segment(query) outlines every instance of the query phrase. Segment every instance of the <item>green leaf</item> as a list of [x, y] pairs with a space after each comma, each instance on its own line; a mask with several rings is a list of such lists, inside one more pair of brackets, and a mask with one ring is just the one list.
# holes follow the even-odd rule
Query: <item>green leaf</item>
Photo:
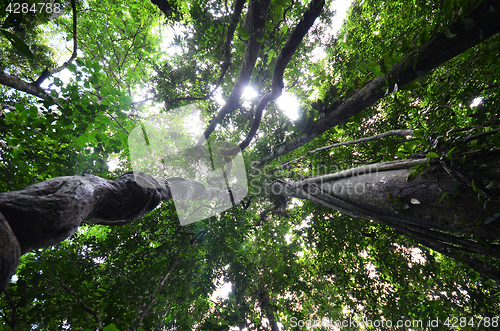
[[23, 112], [25, 109], [24, 105], [19, 103], [18, 102], [15, 106], [16, 110], [19, 112]]
[[67, 67], [69, 71], [70, 70], [72, 72], [76, 72], [77, 67], [76, 66], [75, 64], [71, 63], [69, 63]]
[[280, 28], [281, 33], [284, 35], [288, 32], [288, 26], [289, 25], [285, 24]]
[[396, 155], [397, 157], [402, 158], [406, 158], [406, 154], [401, 152], [397, 152]]
[[103, 331], [119, 331], [119, 330], [116, 326], [115, 324], [111, 324], [106, 326], [103, 328]]
[[440, 204], [444, 198], [448, 195], [448, 192], [444, 192], [446, 193], [442, 193], [444, 194], [442, 195], [440, 200], [439, 201]]
[[430, 152], [426, 154], [426, 158], [428, 159], [435, 158], [439, 158], [439, 155], [437, 153], [433, 152]]
[[106, 138], [106, 136], [105, 135], [101, 133], [97, 133], [95, 136], [96, 140], [99, 142], [103, 142]]
[[484, 223], [487, 224], [491, 223], [492, 222], [497, 219], [500, 215], [500, 213], [495, 213], [495, 214], [487, 218]]
[[420, 164], [418, 165], [413, 166], [409, 169], [417, 170], [417, 171], [424, 167], [424, 165]]
[[250, 36], [249, 32], [242, 27], [238, 27], [236, 31], [240, 34], [241, 39], [245, 41], [249, 39], [250, 37]]
[[0, 29], [0, 30], [5, 37], [10, 41], [14, 48], [15, 48], [24, 55], [30, 59], [34, 58], [33, 54], [29, 48], [29, 46], [24, 43], [20, 38], [6, 30], [2, 29]]
[[422, 137], [424, 132], [422, 129], [415, 129], [414, 132], [415, 136], [418, 137]]
[[445, 28], [442, 30], [444, 35], [448, 38], [450, 39], [456, 37], [456, 34], [450, 33], [452, 32], [448, 29], [450, 28]]
[[447, 155], [446, 156], [447, 159], [451, 159], [452, 158], [452, 154], [453, 152], [456, 148], [456, 146], [454, 147], [448, 151]]

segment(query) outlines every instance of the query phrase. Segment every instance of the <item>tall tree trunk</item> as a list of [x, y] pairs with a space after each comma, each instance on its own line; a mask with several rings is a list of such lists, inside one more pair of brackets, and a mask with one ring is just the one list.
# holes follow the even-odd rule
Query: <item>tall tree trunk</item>
[[[127, 224], [143, 216], [153, 210], [160, 202], [174, 199], [178, 201], [193, 200], [209, 200], [215, 196], [221, 196], [221, 190], [214, 188], [206, 189], [203, 184], [195, 181], [176, 178], [171, 181], [154, 177], [140, 172], [129, 172], [112, 181], [91, 175], [78, 175], [53, 178], [30, 186], [20, 191], [0, 193], [0, 291], [4, 290], [16, 268], [20, 255], [32, 250], [57, 244], [72, 235], [83, 222], [107, 225], [120, 225]], [[171, 192], [171, 185], [175, 185], [175, 193]]]
[[411, 166], [428, 163], [427, 159], [406, 160], [376, 164], [297, 181], [281, 181], [273, 184], [272, 192], [286, 196], [307, 199], [320, 205], [332, 208], [352, 217], [369, 219], [393, 227], [396, 231], [413, 238], [422, 244], [446, 255], [456, 258], [500, 283], [500, 270], [491, 267], [486, 274], [473, 259], [485, 255], [500, 260], [500, 245], [486, 243], [487, 241], [500, 239], [500, 219], [499, 215], [500, 199], [500, 149], [487, 154], [470, 157], [465, 164], [457, 160], [449, 161], [434, 161], [420, 173], [409, 177], [412, 172]]

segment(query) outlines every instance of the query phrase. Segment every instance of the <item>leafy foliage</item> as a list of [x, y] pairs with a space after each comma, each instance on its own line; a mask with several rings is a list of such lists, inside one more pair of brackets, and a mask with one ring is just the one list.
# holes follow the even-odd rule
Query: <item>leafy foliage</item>
[[[462, 19], [482, 1], [416, 1], [354, 1], [341, 32], [335, 37], [327, 33], [333, 14], [326, 8], [288, 65], [284, 76], [287, 91], [297, 98], [301, 114], [298, 120], [292, 121], [274, 104], [269, 104], [255, 140], [244, 152], [252, 187], [252, 202], [180, 229], [173, 204], [165, 203], [136, 223], [121, 227], [85, 226], [74, 236], [56, 246], [24, 254], [14, 280], [0, 300], [2, 315], [1, 329], [22, 329], [185, 330], [270, 329], [265, 307], [266, 297], [277, 320], [287, 329], [299, 320], [364, 318], [370, 320], [429, 320], [452, 318], [497, 317], [500, 309], [497, 286], [460, 262], [432, 250], [386, 226], [368, 220], [356, 219], [308, 201], [288, 200], [288, 210], [278, 211], [264, 185], [271, 180], [297, 179], [348, 169], [355, 166], [415, 156], [467, 162], [466, 151], [492, 151], [500, 146], [500, 132], [475, 136], [498, 128], [500, 59], [498, 34], [437, 68], [314, 140], [252, 173], [251, 165], [308, 130], [312, 122], [324, 116], [321, 106], [344, 101], [370, 80], [382, 75], [457, 19]], [[155, 107], [165, 111], [195, 102], [209, 121], [233, 89], [250, 35], [243, 26], [245, 6], [228, 50], [224, 42], [231, 19], [231, 1], [165, 1], [175, 15], [166, 20], [150, 1], [87, 1], [78, 3], [78, 60], [68, 65], [69, 78], [53, 77], [50, 81], [50, 98], [41, 101], [25, 93], [1, 85], [0, 146], [0, 191], [16, 190], [55, 176], [91, 173], [110, 178], [129, 169], [127, 135]], [[34, 54], [31, 60], [6, 38], [0, 39], [0, 49], [5, 56], [0, 69], [32, 83], [44, 68], [54, 68], [61, 59], [51, 41], [73, 39], [69, 2], [62, 2], [67, 14], [55, 18], [45, 15], [0, 16], [4, 30], [19, 37]], [[307, 6], [302, 1], [272, 0], [259, 57], [250, 82], [259, 97], [242, 99], [239, 111], [226, 118], [209, 139], [239, 142], [250, 128], [258, 98], [271, 89], [271, 75], [290, 31], [296, 26]], [[415, 138], [396, 137], [313, 152], [317, 148], [397, 129], [415, 129]], [[229, 282], [232, 290], [227, 297], [216, 297], [215, 291]], [[327, 57], [316, 61], [311, 55], [316, 48], [326, 48]], [[233, 59], [224, 76], [222, 66], [228, 51]], [[498, 266], [498, 260], [480, 256], [485, 265]], [[117, 169], [109, 170], [109, 160], [119, 161]], [[461, 330], [488, 330], [466, 324]], [[478, 192], [481, 203], [493, 203]], [[483, 245], [498, 245], [492, 239]]]

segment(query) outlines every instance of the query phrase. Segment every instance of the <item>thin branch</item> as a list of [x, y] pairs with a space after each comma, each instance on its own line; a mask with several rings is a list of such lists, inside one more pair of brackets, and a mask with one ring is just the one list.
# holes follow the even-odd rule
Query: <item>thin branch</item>
[[16, 111], [16, 108], [14, 106], [2, 103], [0, 105], [0, 114], [1, 116], [4, 112], [3, 111], [4, 109], [8, 109], [10, 111]]
[[330, 145], [318, 148], [314, 150], [306, 152], [306, 155], [290, 161], [282, 165], [282, 168], [292, 163], [298, 162], [306, 157], [311, 154], [316, 153], [320, 151], [337, 147], [358, 144], [366, 142], [380, 139], [391, 136], [414, 136], [414, 130], [391, 130], [381, 134], [377, 134], [372, 136], [350, 141], [337, 143]]
[[118, 121], [117, 117], [116, 117], [111, 114], [106, 110], [105, 111], [111, 119], [113, 119], [128, 136], [129, 134], [128, 130], [125, 129], [122, 124]]
[[98, 313], [98, 312], [92, 309], [85, 304], [82, 299], [79, 298], [76, 292], [75, 292], [70, 288], [58, 277], [56, 277], [56, 278], [61, 285], [63, 289], [72, 295], [82, 307], [84, 311], [85, 311], [94, 316], [96, 322], [99, 330], [103, 330], [103, 325]]
[[1, 84], [32, 95], [44, 100], [50, 97], [49, 95], [45, 93], [37, 86], [31, 83], [22, 80], [17, 77], [4, 72], [0, 72], [0, 84]]
[[500, 132], [500, 128], [499, 128], [488, 131], [484, 132], [483, 132], [473, 135], [470, 136], [465, 139], [464, 142], [472, 141], [473, 140], [483, 137]]
[[414, 166], [424, 164], [428, 162], [436, 162], [423, 157], [422, 159], [409, 159], [394, 161], [384, 162], [375, 164], [371, 164], [341, 171], [330, 174], [308, 178], [300, 181], [293, 182], [293, 187], [299, 187], [310, 184], [314, 183], [323, 182], [327, 182], [331, 181], [335, 179], [357, 176], [360, 174], [370, 173], [374, 173], [384, 171], [403, 169], [408, 169]]
[[128, 330], [131, 331], [135, 330], [134, 324], [138, 322], [141, 324], [143, 320], [150, 312], [151, 307], [156, 301], [156, 299], [163, 288], [166, 286], [167, 282], [178, 264], [180, 260], [176, 260], [165, 277], [161, 280], [156, 289], [154, 293], [150, 296], [151, 300], [143, 305], [139, 313], [131, 324]]
[[236, 0], [234, 4], [233, 15], [232, 13], [231, 21], [229, 26], [224, 45], [224, 61], [221, 67], [221, 72], [218, 79], [215, 87], [210, 94], [211, 96], [215, 92], [222, 82], [224, 76], [231, 63], [231, 44], [234, 37], [235, 31], [239, 21], [243, 7], [246, 1], [247, 0]]
[[8, 86], [20, 91], [22, 91], [40, 98], [45, 99], [50, 96], [38, 87], [46, 80], [46, 79], [52, 75], [61, 71], [67, 67], [77, 56], [77, 25], [76, 4], [75, 0], [71, 0], [71, 3], [73, 11], [73, 47], [74, 45], [73, 53], [68, 61], [59, 67], [51, 70], [45, 69], [42, 73], [39, 78], [32, 83], [26, 82], [16, 77], [4, 72], [0, 72], [0, 84]]
[[202, 97], [194, 97], [190, 96], [176, 98], [171, 101], [181, 101], [188, 100], [199, 101], [206, 100], [212, 96], [219, 87], [222, 82], [225, 75], [227, 71], [231, 64], [231, 44], [234, 37], [235, 31], [239, 22], [240, 16], [246, 0], [235, 0], [234, 6], [233, 13], [231, 17], [231, 21], [226, 36], [223, 53], [224, 61], [221, 65], [221, 71], [218, 79], [214, 87], [211, 92], [206, 95]]
[[78, 44], [77, 37], [77, 15], [76, 2], [75, 0], [71, 0], [71, 3], [73, 15], [73, 32], [72, 30], [73, 38], [73, 52], [69, 60], [65, 62], [60, 66], [54, 69], [48, 70], [46, 77], [43, 77], [44, 73], [36, 80], [35, 85], [40, 86], [46, 78], [47, 78], [67, 68], [68, 65], [76, 59], [77, 55]]

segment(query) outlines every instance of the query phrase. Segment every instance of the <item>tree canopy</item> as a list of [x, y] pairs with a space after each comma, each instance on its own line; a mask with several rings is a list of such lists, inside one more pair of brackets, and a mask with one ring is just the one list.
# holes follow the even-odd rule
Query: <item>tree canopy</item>
[[[500, 305], [500, 98], [500, 5], [488, 0], [405, 1], [353, 0], [339, 33], [331, 28], [337, 17], [330, 1], [266, 0], [207, 1], [203, 0], [55, 0], [48, 2], [10, 0], [0, 5], [0, 263], [0, 275], [8, 286], [0, 298], [1, 330], [275, 330], [339, 329], [486, 330], [498, 328]], [[175, 127], [188, 116], [174, 117], [178, 109], [196, 109], [199, 119], [186, 118], [198, 141], [192, 153], [207, 147], [212, 164], [222, 165], [221, 176], [193, 178], [193, 167], [183, 168], [191, 155], [170, 148], [171, 139], [160, 143], [173, 154], [149, 158], [141, 170], [134, 162], [133, 136], [150, 148], [156, 146], [148, 130]], [[178, 201], [202, 201], [193, 208], [213, 209], [222, 191], [227, 195], [223, 211], [183, 227]], [[248, 182], [243, 193], [229, 184], [239, 155]], [[191, 143], [175, 129], [169, 135], [180, 147]], [[153, 171], [157, 163], [164, 173]]]

